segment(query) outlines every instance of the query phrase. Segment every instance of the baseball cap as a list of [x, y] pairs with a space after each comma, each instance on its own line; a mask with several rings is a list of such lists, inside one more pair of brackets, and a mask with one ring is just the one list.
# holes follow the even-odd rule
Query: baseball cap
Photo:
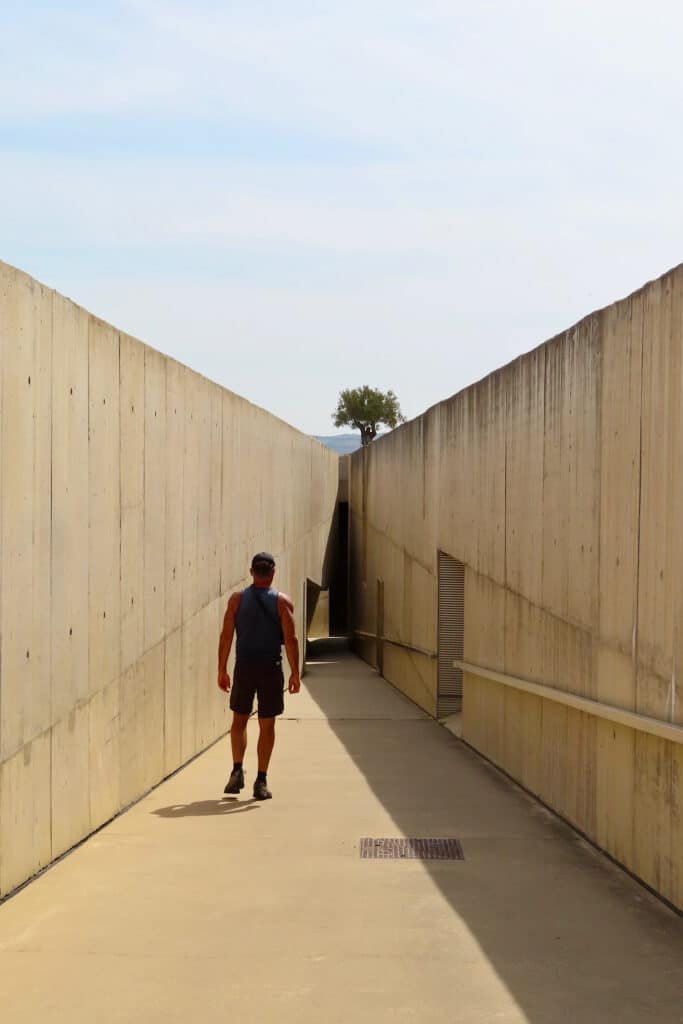
[[259, 552], [252, 557], [251, 568], [256, 572], [265, 575], [270, 573], [275, 567], [275, 561], [273, 555], [267, 552]]

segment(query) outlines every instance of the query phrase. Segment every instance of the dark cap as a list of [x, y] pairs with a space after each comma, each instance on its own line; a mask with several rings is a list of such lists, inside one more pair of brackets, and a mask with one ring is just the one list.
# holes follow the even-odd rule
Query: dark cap
[[267, 552], [259, 552], [252, 557], [251, 567], [257, 574], [264, 575], [268, 575], [275, 569], [275, 561], [273, 555]]

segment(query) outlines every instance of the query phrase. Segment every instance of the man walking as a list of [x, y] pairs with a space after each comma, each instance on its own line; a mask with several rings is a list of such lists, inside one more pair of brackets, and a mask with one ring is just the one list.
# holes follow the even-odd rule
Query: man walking
[[281, 647], [284, 643], [291, 672], [288, 688], [290, 694], [300, 691], [299, 650], [293, 614], [294, 607], [291, 598], [271, 588], [276, 565], [273, 556], [265, 551], [253, 556], [250, 572], [254, 582], [251, 586], [230, 596], [224, 618], [218, 653], [218, 687], [226, 693], [231, 690], [231, 681], [227, 671], [227, 663], [235, 630], [237, 634], [236, 658], [230, 703], [233, 714], [231, 730], [233, 769], [224, 791], [227, 795], [239, 793], [244, 787], [243, 761], [247, 743], [247, 723], [252, 712], [254, 696], [258, 698], [259, 739], [257, 747], [258, 771], [253, 790], [254, 799], [269, 799], [272, 795], [267, 784], [267, 772], [275, 740], [275, 718], [284, 711], [284, 679], [282, 669]]

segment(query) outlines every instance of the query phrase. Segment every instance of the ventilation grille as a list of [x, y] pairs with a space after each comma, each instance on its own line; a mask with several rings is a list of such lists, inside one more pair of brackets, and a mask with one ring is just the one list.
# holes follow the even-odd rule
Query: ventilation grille
[[375, 838], [365, 837], [360, 840], [360, 859], [406, 859], [429, 860], [465, 860], [461, 845], [457, 839], [451, 838]]
[[443, 552], [439, 552], [438, 567], [438, 675], [437, 718], [461, 711], [463, 690], [462, 670], [453, 668], [453, 660], [464, 660], [464, 564]]

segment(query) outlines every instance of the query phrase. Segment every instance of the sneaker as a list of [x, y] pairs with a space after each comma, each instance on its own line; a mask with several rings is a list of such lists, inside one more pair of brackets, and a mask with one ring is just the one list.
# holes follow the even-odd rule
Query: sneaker
[[259, 800], [264, 800], [272, 798], [272, 794], [268, 788], [265, 781], [257, 779], [254, 783], [253, 794], [254, 799]]
[[244, 774], [243, 769], [239, 768], [232, 771], [229, 779], [224, 789], [224, 794], [238, 794], [244, 787]]

